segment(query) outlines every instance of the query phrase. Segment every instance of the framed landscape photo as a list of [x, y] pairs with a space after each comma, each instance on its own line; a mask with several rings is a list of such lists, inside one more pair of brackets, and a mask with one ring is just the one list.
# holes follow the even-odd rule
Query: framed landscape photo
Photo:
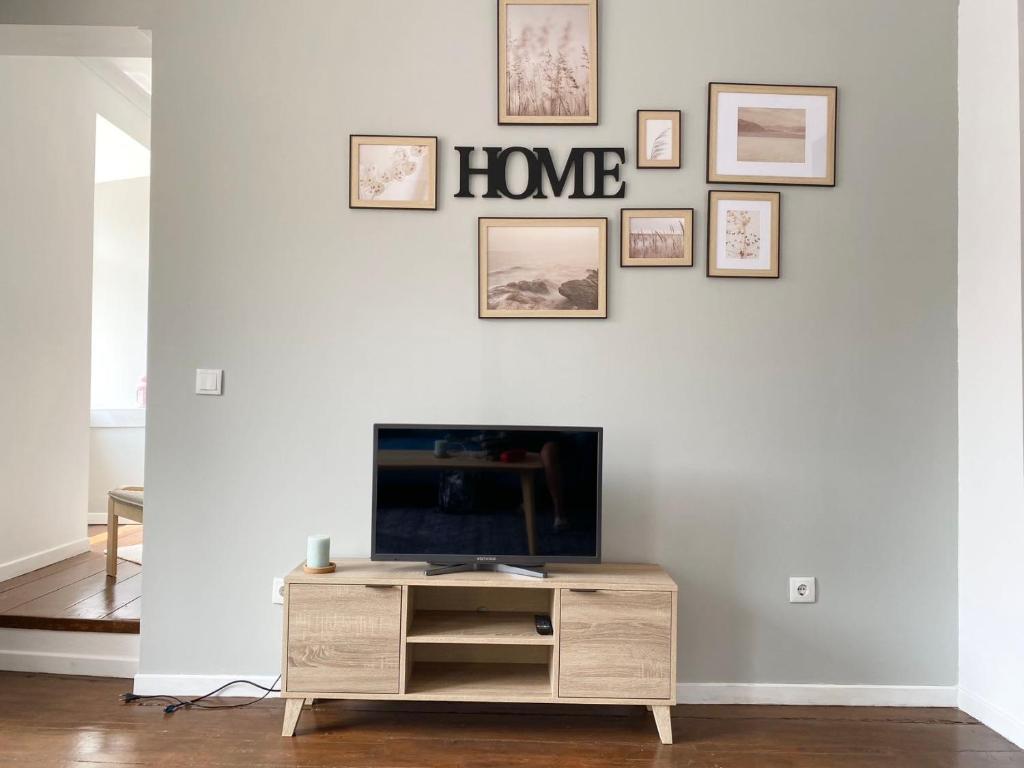
[[620, 249], [620, 266], [670, 266], [693, 267], [693, 208], [627, 209], [623, 208], [620, 213], [621, 244]]
[[837, 97], [837, 88], [832, 86], [797, 86], [709, 83], [707, 178], [708, 183], [718, 183], [835, 186]]
[[596, 125], [598, 121], [597, 50], [598, 9], [597, 0], [498, 0], [498, 124], [573, 124]]
[[350, 140], [350, 208], [405, 209], [436, 210], [437, 186], [437, 137], [419, 136], [351, 135]]
[[711, 190], [709, 194], [707, 276], [712, 277], [741, 277], [778, 278], [780, 274], [780, 218], [781, 196], [780, 192], [752, 192]]
[[479, 294], [479, 318], [607, 318], [607, 218], [529, 218], [505, 217], [500, 218], [479, 218], [478, 225]]
[[656, 168], [679, 169], [681, 165], [681, 110], [637, 110], [637, 133], [636, 164], [638, 168]]

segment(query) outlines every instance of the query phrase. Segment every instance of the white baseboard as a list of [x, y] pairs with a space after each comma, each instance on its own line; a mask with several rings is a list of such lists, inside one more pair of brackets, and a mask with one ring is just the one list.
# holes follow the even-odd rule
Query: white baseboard
[[680, 683], [677, 687], [677, 699], [680, 704], [765, 704], [845, 706], [957, 707], [957, 690], [955, 686], [846, 685], [812, 684], [734, 684], [712, 683]]
[[[957, 703], [956, 687], [952, 686], [809, 685], [759, 684], [704, 684], [682, 683], [677, 686], [677, 698], [680, 704], [760, 704], [937, 707], [955, 707]], [[270, 687], [276, 678], [270, 675], [204, 675], [136, 674], [134, 684], [134, 692], [141, 695], [166, 694], [180, 696], [201, 695], [234, 680], [245, 679]], [[231, 696], [244, 696], [262, 693], [257, 689], [242, 685], [227, 689], [220, 695]]]
[[0, 581], [4, 581], [88, 551], [90, 546], [88, 538], [84, 537], [34, 554], [4, 563], [0, 563]]
[[[248, 680], [266, 687], [274, 687], [276, 675], [239, 674], [235, 675], [186, 675], [164, 674], [139, 674], [134, 676], [134, 693], [141, 695], [153, 695], [192, 696], [205, 694], [235, 680]], [[244, 684], [227, 687], [219, 696], [261, 696], [265, 691]], [[270, 693], [268, 698], [278, 698], [278, 693]]]
[[127, 634], [1, 628], [0, 633], [0, 670], [24, 672], [131, 678], [138, 670], [139, 635]]
[[965, 712], [983, 723], [1019, 747], [1024, 748], [1024, 721], [984, 698], [963, 688], [959, 688], [957, 697], [958, 707]]

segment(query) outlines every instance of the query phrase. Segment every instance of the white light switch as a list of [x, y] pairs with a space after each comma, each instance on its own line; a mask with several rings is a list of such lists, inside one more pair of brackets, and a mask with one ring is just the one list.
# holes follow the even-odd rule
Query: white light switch
[[196, 369], [196, 381], [195, 390], [196, 394], [205, 395], [222, 395], [222, 369]]

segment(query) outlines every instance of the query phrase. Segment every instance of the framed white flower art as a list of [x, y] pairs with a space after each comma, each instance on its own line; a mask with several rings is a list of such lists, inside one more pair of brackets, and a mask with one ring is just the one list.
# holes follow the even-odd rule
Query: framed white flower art
[[437, 188], [437, 137], [419, 136], [351, 135], [350, 140], [350, 208], [407, 209], [436, 210]]
[[712, 190], [709, 194], [708, 217], [707, 276], [715, 277], [779, 278], [780, 274], [780, 218], [781, 194], [775, 191], [751, 192]]

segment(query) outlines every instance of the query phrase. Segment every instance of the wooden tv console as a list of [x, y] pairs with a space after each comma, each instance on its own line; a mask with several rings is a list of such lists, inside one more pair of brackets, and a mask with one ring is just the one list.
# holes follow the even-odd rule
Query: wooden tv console
[[[298, 567], [285, 579], [283, 662], [281, 696], [287, 700], [282, 735], [293, 736], [303, 705], [317, 699], [354, 699], [645, 705], [652, 711], [662, 743], [672, 743], [669, 707], [675, 703], [677, 585], [661, 567], [644, 564], [550, 565], [544, 579], [491, 572], [465, 572], [426, 577], [423, 563], [377, 562], [337, 559], [337, 572], [311, 576]], [[555, 633], [546, 637], [536, 632], [534, 614], [550, 614]]]

